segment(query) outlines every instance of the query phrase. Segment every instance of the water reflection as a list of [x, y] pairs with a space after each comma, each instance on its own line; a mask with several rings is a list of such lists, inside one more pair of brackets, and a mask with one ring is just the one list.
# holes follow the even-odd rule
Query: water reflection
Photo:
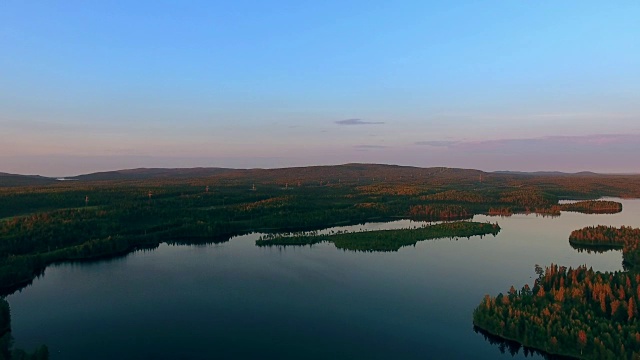
[[167, 244], [174, 245], [183, 245], [201, 247], [207, 247], [205, 246], [220, 244], [228, 242], [234, 237], [245, 235], [246, 234], [232, 234], [234, 235], [229, 235], [214, 237], [198, 238], [182, 238], [166, 241]]
[[600, 254], [605, 253], [611, 251], [616, 251], [621, 252], [623, 247], [619, 246], [602, 245], [592, 244], [587, 246], [576, 244], [570, 242], [569, 244], [571, 247], [579, 252], [585, 252], [588, 254]]
[[[539, 355], [546, 359], [572, 359], [572, 357], [568, 357], [550, 354], [530, 348], [522, 345], [518, 342], [503, 338], [492, 334], [478, 327], [474, 326], [474, 332], [482, 335], [486, 341], [493, 345], [497, 345], [500, 353], [504, 354], [507, 352], [512, 356], [517, 356], [522, 348], [525, 357]], [[572, 243], [567, 240], [567, 242], [571, 248], [579, 253], [594, 254], [604, 254], [616, 249], [616, 252], [622, 254], [622, 246], [600, 245], [591, 244], [587, 246]], [[616, 210], [610, 210], [586, 212], [567, 211], [569, 212], [587, 214], [592, 216], [596, 214], [603, 215], [616, 215], [622, 213], [622, 207]], [[541, 266], [536, 263], [535, 271], [539, 279], [543, 276], [544, 272]], [[632, 202], [635, 207], [631, 210], [632, 215], [638, 215], [637, 200]], [[637, 217], [630, 222], [622, 225], [631, 226], [637, 226]], [[628, 271], [624, 260], [620, 262], [624, 271]], [[606, 221], [607, 217], [603, 217], [601, 224], [611, 223]], [[564, 204], [570, 204], [568, 201]]]
[[492, 345], [497, 346], [501, 354], [508, 354], [515, 358], [521, 351], [525, 358], [534, 357], [540, 357], [549, 360], [572, 360], [575, 358], [571, 357], [550, 354], [522, 345], [518, 342], [502, 338], [489, 333], [478, 327], [474, 326], [473, 329], [475, 333], [483, 336], [486, 341]]
[[496, 236], [501, 230], [497, 224], [461, 221], [457, 222], [446, 222], [435, 225], [387, 230], [347, 232], [343, 231], [334, 232], [332, 229], [328, 235], [321, 235], [317, 232], [274, 234], [260, 237], [256, 242], [256, 246], [263, 247], [304, 246], [318, 244], [324, 242], [332, 242], [338, 249], [362, 252], [395, 252], [405, 246], [415, 246], [417, 242], [426, 240], [447, 239], [457, 239], [465, 237], [469, 239], [475, 236], [491, 235]]
[[[455, 359], [544, 358], [543, 354], [487, 340], [471, 329], [471, 314], [484, 295], [506, 292], [512, 284], [519, 289], [527, 282], [531, 287], [536, 276], [533, 265], [554, 263], [574, 267], [585, 264], [601, 271], [621, 271], [620, 251], [592, 252], [578, 251], [569, 245], [568, 238], [572, 230], [593, 225], [640, 226], [640, 200], [624, 200], [624, 212], [611, 215], [592, 215], [563, 212], [559, 218], [520, 214], [505, 218], [476, 215], [473, 221], [499, 223], [502, 229], [499, 235], [486, 237], [481, 241], [426, 241], [391, 252], [370, 252], [336, 251], [335, 245], [323, 243], [311, 247], [279, 248], [256, 247], [255, 242], [262, 234], [256, 233], [210, 241], [210, 246], [186, 240], [161, 245], [153, 250], [139, 251], [117, 260], [52, 266], [28, 288], [10, 296], [16, 347], [32, 349], [41, 344], [48, 344], [53, 359], [176, 358], [337, 358], [402, 359], [450, 358]], [[399, 220], [386, 223], [368, 223], [327, 229], [319, 232], [363, 231], [424, 226], [433, 223]]]

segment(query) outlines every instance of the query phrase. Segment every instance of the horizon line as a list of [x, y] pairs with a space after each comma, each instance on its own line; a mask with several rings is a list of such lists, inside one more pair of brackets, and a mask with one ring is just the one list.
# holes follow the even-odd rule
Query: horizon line
[[277, 170], [303, 168], [322, 167], [334, 167], [354, 165], [388, 166], [423, 169], [438, 168], [469, 170], [480, 171], [484, 173], [489, 173], [534, 174], [554, 174], [575, 175], [583, 173], [589, 173], [597, 175], [613, 175], [617, 176], [624, 175], [640, 175], [640, 172], [601, 172], [589, 170], [583, 170], [572, 172], [557, 170], [533, 170], [527, 171], [502, 169], [504, 170], [491, 170], [491, 171], [473, 168], [461, 167], [439, 166], [427, 166], [407, 165], [388, 163], [348, 162], [350, 163], [326, 164], [317, 164], [298, 166], [252, 167], [196, 166], [186, 167], [143, 167], [119, 168], [83, 173], [74, 175], [54, 176], [35, 174], [29, 174], [5, 172], [0, 169], [0, 176], [14, 176], [39, 177], [61, 181], [70, 180], [75, 180], [76, 177], [106, 173], [121, 172], [140, 170], [177, 170], [216, 169], [238, 171], [263, 170]]

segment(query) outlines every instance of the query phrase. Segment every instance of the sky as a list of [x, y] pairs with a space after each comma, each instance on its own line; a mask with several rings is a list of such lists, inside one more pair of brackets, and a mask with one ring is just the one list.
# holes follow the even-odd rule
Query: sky
[[0, 172], [61, 176], [136, 167], [210, 167], [265, 168], [359, 162], [473, 168], [482, 170], [640, 172], [640, 1], [628, 1], [440, 1], [157, 1], [26, 1], [8, 0], [0, 2]]

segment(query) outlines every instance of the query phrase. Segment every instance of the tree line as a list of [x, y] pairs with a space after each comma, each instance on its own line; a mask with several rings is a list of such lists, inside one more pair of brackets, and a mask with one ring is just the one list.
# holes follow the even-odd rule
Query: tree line
[[129, 181], [73, 182], [42, 187], [0, 188], [3, 215], [15, 214], [0, 220], [0, 286], [5, 293], [27, 283], [50, 263], [121, 255], [134, 249], [153, 247], [162, 242], [190, 244], [223, 242], [234, 236], [254, 232], [280, 232], [321, 229], [333, 226], [407, 218], [427, 221], [470, 219], [475, 214], [505, 215], [533, 210], [537, 206], [550, 207], [556, 205], [559, 197], [540, 188], [526, 187], [515, 189], [497, 185], [489, 178], [480, 183], [466, 173], [438, 169], [425, 173], [431, 177], [421, 178], [408, 176], [401, 181], [397, 178], [386, 182], [383, 175], [357, 181], [332, 180], [331, 185], [301, 183], [283, 184], [281, 178], [270, 178], [272, 182], [255, 184], [251, 178], [242, 178], [230, 173], [207, 179], [162, 179]]
[[640, 324], [638, 306], [640, 299], [640, 274], [638, 270], [640, 230], [625, 226], [618, 228], [596, 225], [571, 232], [570, 241], [585, 246], [610, 246], [623, 247], [624, 262], [629, 265], [628, 271], [608, 272], [601, 273], [582, 265], [574, 269], [552, 264], [544, 269], [537, 267], [536, 271], [539, 275], [531, 289], [527, 284], [518, 291], [513, 287], [505, 294], [500, 294], [494, 297], [486, 295], [474, 312], [473, 317], [474, 325], [492, 334], [516, 341], [524, 345], [552, 353], [588, 359], [640, 359]]
[[418, 241], [442, 238], [459, 238], [490, 234], [495, 236], [501, 230], [498, 224], [476, 222], [460, 221], [458, 222], [450, 222], [414, 228], [341, 233], [342, 232], [324, 235], [315, 233], [286, 235], [267, 236], [255, 241], [257, 246], [310, 245], [325, 241], [333, 242], [338, 249], [361, 251], [398, 251], [401, 247], [415, 245]]
[[49, 359], [49, 353], [48, 348], [44, 345], [40, 346], [31, 353], [28, 353], [21, 349], [13, 349], [13, 339], [11, 335], [11, 327], [10, 308], [8, 303], [4, 298], [0, 298], [0, 360], [45, 360]]

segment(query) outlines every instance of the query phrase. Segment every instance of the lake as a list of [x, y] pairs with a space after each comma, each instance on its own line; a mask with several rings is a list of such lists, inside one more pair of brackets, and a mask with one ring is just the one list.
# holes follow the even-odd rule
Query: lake
[[[12, 327], [16, 347], [27, 349], [46, 343], [51, 353], [51, 359], [112, 359], [311, 358], [367, 359], [414, 358], [482, 359], [513, 358], [472, 330], [472, 312], [485, 294], [497, 295], [513, 285], [519, 289], [526, 283], [533, 285], [535, 264], [546, 266], [552, 263], [573, 267], [584, 264], [601, 271], [621, 270], [622, 252], [588, 253], [572, 249], [567, 241], [571, 231], [588, 225], [640, 226], [640, 200], [613, 199], [623, 203], [623, 212], [611, 215], [592, 215], [564, 212], [556, 218], [522, 214], [505, 218], [476, 215], [473, 220], [498, 222], [502, 229], [498, 236], [429, 240], [389, 253], [367, 253], [337, 250], [331, 242], [303, 247], [255, 247], [254, 242], [261, 234], [242, 235], [222, 244], [199, 246], [175, 246], [163, 244], [154, 250], [138, 251], [121, 258], [98, 262], [53, 265], [30, 286], [8, 297], [12, 312]], [[364, 230], [418, 226], [424, 223], [403, 220], [389, 223], [374, 223], [338, 229]], [[515, 358], [525, 358], [521, 350]]]

